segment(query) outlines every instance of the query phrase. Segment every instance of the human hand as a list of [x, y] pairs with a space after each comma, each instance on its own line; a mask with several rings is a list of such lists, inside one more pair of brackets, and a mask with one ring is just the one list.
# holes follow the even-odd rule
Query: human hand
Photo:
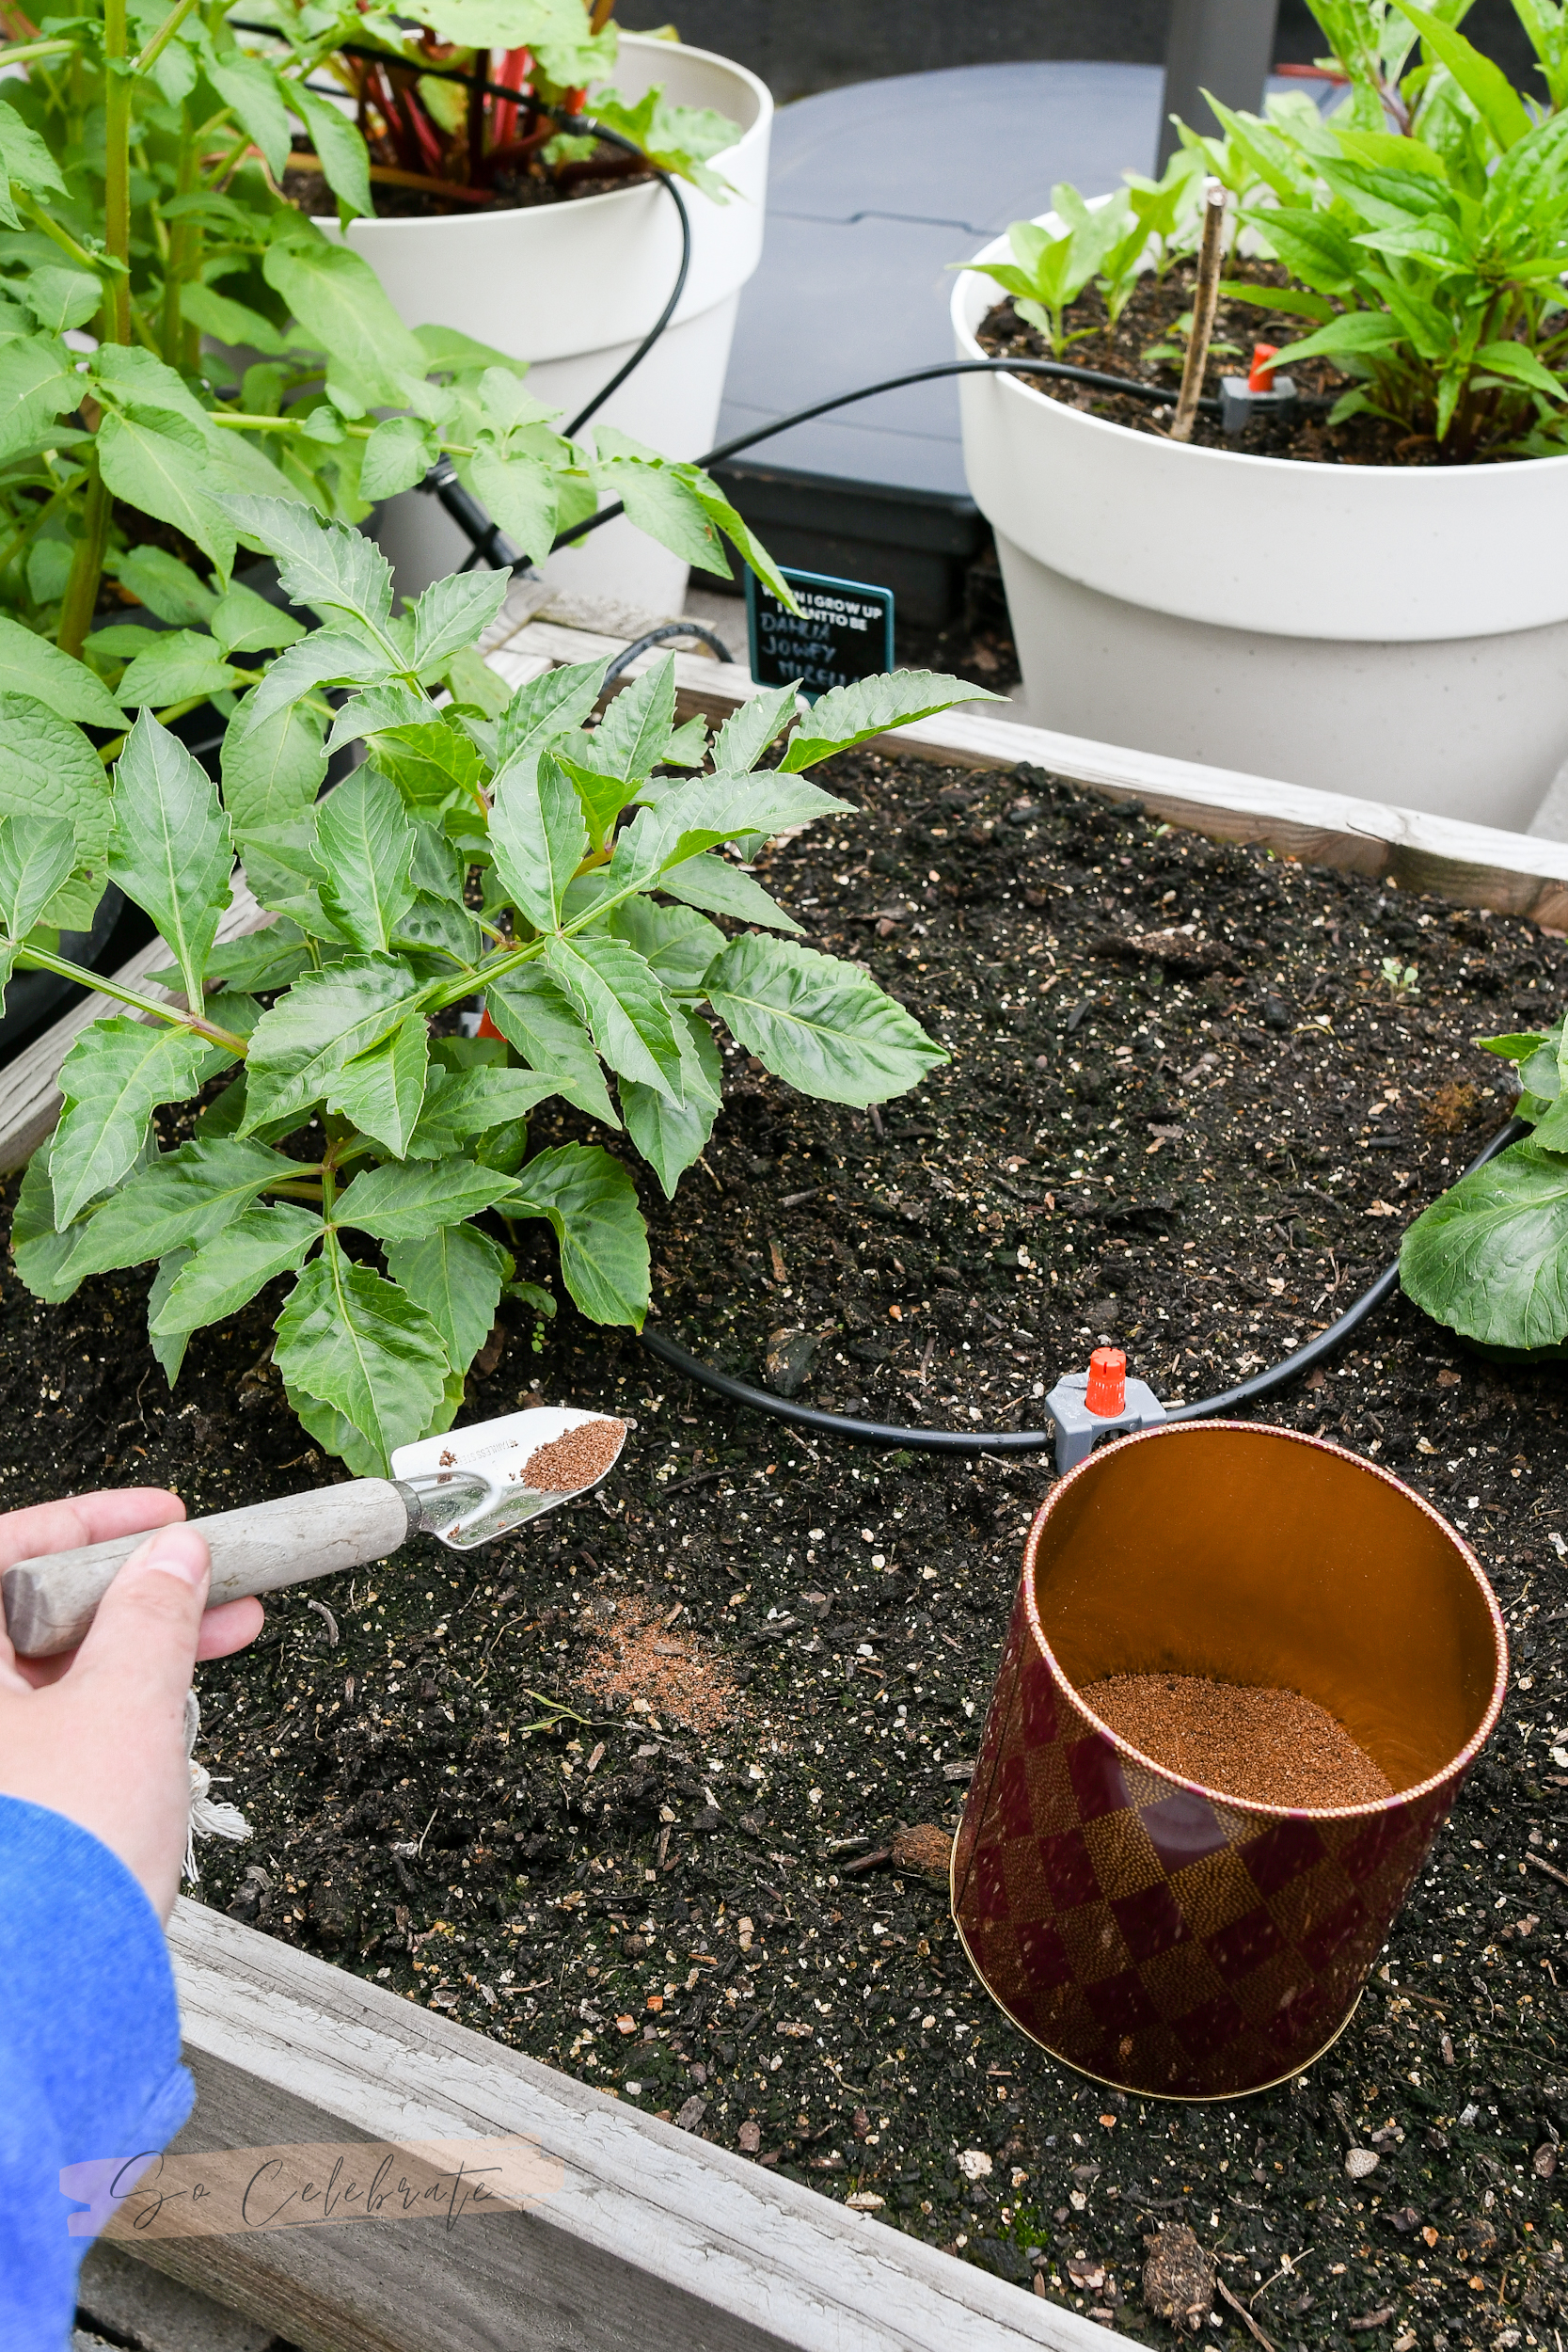
[[254, 1640], [264, 1619], [260, 1601], [247, 1597], [204, 1611], [209, 1577], [208, 1544], [196, 1529], [183, 1526], [184, 1505], [175, 1494], [156, 1488], [128, 1488], [72, 1498], [0, 1515], [0, 1573], [15, 1562], [147, 1530], [154, 1532], [119, 1570], [80, 1648], [63, 1656], [20, 1661], [0, 1626], [0, 1792], [52, 1808], [100, 1837], [137, 1878], [163, 1920], [173, 1908], [187, 1838], [189, 1779], [183, 1739], [184, 1702], [196, 1661], [230, 1655]]

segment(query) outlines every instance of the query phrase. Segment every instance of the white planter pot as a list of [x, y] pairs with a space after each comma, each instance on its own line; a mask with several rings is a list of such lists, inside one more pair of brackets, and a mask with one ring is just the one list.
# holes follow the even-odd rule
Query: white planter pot
[[[959, 378], [965, 467], [972, 494], [994, 528], [1032, 722], [1065, 732], [1512, 830], [1525, 830], [1568, 752], [1568, 457], [1448, 469], [1319, 465], [1178, 444], [1088, 416], [1009, 375]], [[956, 281], [951, 312], [958, 357], [983, 358], [975, 331], [998, 296], [993, 281], [965, 271]], [[975, 258], [987, 262], [1010, 250], [999, 238]]]
[[[674, 208], [662, 185], [650, 183], [559, 204], [467, 215], [354, 221], [348, 241], [371, 262], [406, 325], [447, 325], [530, 363], [529, 389], [571, 419], [619, 368], [659, 316], [679, 267], [680, 233]], [[760, 261], [773, 102], [765, 85], [746, 69], [712, 53], [641, 36], [623, 35], [612, 86], [630, 102], [659, 82], [674, 103], [714, 108], [742, 126], [739, 141], [711, 160], [736, 192], [723, 205], [679, 183], [691, 219], [692, 249], [688, 280], [675, 316], [650, 354], [594, 420], [613, 424], [668, 456], [694, 458], [714, 442], [739, 291]], [[620, 519], [549, 559], [546, 575], [564, 596], [630, 616], [667, 617], [681, 612], [689, 566]], [[464, 561], [469, 545], [435, 500], [415, 490], [387, 502], [376, 532], [408, 595]], [[335, 235], [335, 219], [317, 223]]]

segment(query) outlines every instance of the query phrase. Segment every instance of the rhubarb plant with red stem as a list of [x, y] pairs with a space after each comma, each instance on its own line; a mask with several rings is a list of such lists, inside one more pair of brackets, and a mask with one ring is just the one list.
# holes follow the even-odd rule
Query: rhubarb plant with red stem
[[[226, 500], [236, 494], [279, 499], [350, 523], [446, 458], [503, 532], [533, 560], [605, 501], [622, 501], [632, 522], [699, 566], [727, 575], [721, 533], [777, 588], [778, 573], [708, 476], [600, 426], [590, 443], [567, 440], [526, 387], [526, 367], [458, 333], [403, 324], [368, 263], [278, 193], [298, 136], [313, 142], [345, 219], [372, 211], [369, 155], [356, 125], [309, 83], [302, 55], [277, 64], [243, 49], [218, 0], [97, 0], [81, 15], [40, 29], [9, 0], [0, 98], [0, 812], [23, 793], [28, 744], [52, 740], [50, 723], [93, 725], [116, 743], [136, 709], [153, 708], [168, 723], [212, 700], [226, 718], [264, 658], [299, 637], [299, 624], [232, 579], [238, 537]], [[81, 893], [69, 887], [43, 920], [69, 925]], [[235, 383], [232, 349], [257, 354]]]

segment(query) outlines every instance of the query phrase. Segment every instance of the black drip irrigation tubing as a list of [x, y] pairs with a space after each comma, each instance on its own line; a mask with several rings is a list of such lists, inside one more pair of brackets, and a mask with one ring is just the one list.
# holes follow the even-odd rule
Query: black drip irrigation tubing
[[707, 646], [721, 663], [733, 663], [734, 656], [722, 638], [713, 629], [693, 621], [682, 620], [664, 625], [646, 633], [626, 645], [614, 659], [606, 670], [604, 683], [608, 685], [624, 672], [633, 660], [656, 645], [676, 639], [695, 637]]
[[[817, 1436], [880, 1448], [945, 1454], [1010, 1455], [1035, 1453], [1055, 1446], [1057, 1430], [984, 1432], [958, 1429], [923, 1429], [873, 1422], [798, 1405], [707, 1365], [657, 1332], [643, 1329], [641, 1341], [650, 1353], [673, 1370], [713, 1393]], [[1216, 1395], [1168, 1408], [1166, 1424], [1216, 1417], [1248, 1407], [1332, 1355], [1386, 1303], [1399, 1284], [1397, 1259], [1342, 1315], [1304, 1347], [1252, 1378]], [[1471, 1175], [1529, 1131], [1526, 1122], [1512, 1119], [1463, 1172]]]

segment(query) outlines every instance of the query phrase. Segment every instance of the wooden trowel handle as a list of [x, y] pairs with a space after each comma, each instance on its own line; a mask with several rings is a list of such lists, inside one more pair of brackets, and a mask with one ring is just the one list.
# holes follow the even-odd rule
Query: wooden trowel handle
[[[419, 1526], [417, 1502], [407, 1490], [390, 1480], [369, 1479], [351, 1482], [194, 1520], [210, 1546], [213, 1565], [209, 1606], [369, 1564], [395, 1551]], [[18, 1655], [45, 1656], [71, 1649], [84, 1638], [105, 1591], [123, 1562], [147, 1539], [145, 1532], [15, 1564], [0, 1579], [7, 1629]]]

